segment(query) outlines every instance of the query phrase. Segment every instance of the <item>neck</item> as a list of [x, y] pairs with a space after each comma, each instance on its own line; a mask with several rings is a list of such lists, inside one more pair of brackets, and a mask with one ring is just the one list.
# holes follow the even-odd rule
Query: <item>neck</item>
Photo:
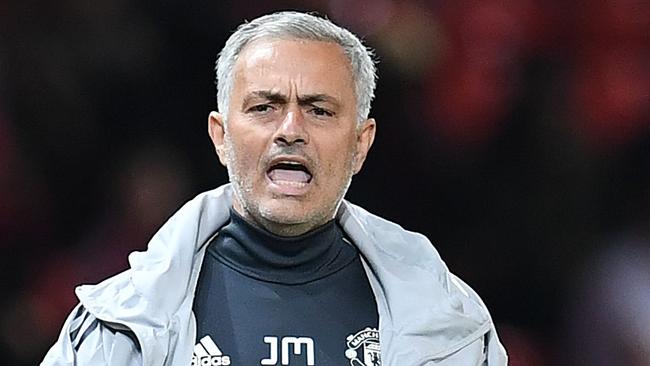
[[266, 220], [254, 221], [253, 224], [263, 228], [272, 233], [279, 236], [288, 237], [300, 236], [321, 226], [325, 224], [325, 222], [321, 224], [304, 223], [296, 224], [285, 224], [277, 223]]
[[334, 215], [324, 220], [313, 221], [298, 223], [284, 223], [272, 221], [265, 218], [260, 215], [258, 216], [254, 216], [234, 201], [233, 204], [233, 209], [243, 218], [249, 223], [255, 226], [266, 230], [274, 235], [286, 237], [293, 237], [302, 235], [322, 226], [334, 218]]

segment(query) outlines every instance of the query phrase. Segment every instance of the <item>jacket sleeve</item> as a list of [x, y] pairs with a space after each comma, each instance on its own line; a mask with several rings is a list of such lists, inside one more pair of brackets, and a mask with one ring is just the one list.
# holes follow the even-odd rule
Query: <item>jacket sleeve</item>
[[491, 366], [508, 365], [508, 359], [507, 354], [505, 349], [499, 340], [494, 325], [493, 325], [491, 330], [486, 336], [486, 340], [487, 344], [485, 348], [487, 353], [486, 358], [486, 365]]
[[121, 330], [110, 326], [92, 315], [80, 303], [72, 312], [64, 324], [58, 340], [50, 349], [41, 363], [41, 366], [75, 366], [98, 365], [114, 365], [137, 366], [143, 365], [140, 347], [133, 333], [125, 329]]
[[496, 334], [493, 326], [490, 331], [483, 336], [466, 345], [457, 351], [442, 358], [425, 363], [426, 366], [454, 366], [458, 365], [477, 366], [505, 366], [509, 363], [504, 349], [496, 338]]
[[[480, 366], [506, 366], [508, 363], [508, 358], [506, 350], [499, 340], [495, 325], [490, 316], [490, 329], [481, 339], [476, 341], [475, 343], [480, 343], [482, 350], [482, 362], [479, 363]], [[455, 284], [463, 289], [487, 311], [487, 308], [477, 293], [468, 285], [455, 275], [450, 274]]]

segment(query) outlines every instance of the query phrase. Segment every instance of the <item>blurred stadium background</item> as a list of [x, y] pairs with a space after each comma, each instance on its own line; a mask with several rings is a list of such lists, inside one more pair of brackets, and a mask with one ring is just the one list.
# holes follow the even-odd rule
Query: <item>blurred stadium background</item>
[[315, 10], [358, 33], [378, 52], [380, 78], [372, 115], [378, 120], [378, 136], [364, 170], [355, 178], [347, 199], [430, 237], [451, 269], [473, 286], [488, 304], [514, 365], [650, 365], [650, 2], [633, 0], [573, 1], [543, 0], [386, 0], [224, 1], [4, 0], [0, 3], [0, 280], [0, 358], [5, 365], [36, 365], [56, 337], [65, 316], [75, 303], [74, 285], [98, 281], [126, 267], [127, 252], [143, 249], [148, 238], [174, 210], [197, 193], [227, 181], [207, 137], [207, 113], [215, 108], [213, 65], [218, 51], [239, 22], [278, 9]]

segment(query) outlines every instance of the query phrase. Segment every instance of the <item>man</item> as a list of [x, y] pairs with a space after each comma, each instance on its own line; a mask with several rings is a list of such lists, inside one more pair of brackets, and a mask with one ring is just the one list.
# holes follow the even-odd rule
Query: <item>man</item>
[[130, 254], [131, 269], [94, 286], [81, 286], [76, 291], [80, 301], [67, 320], [59, 339], [46, 356], [43, 365], [359, 365], [504, 365], [507, 359], [488, 313], [478, 296], [447, 269], [428, 240], [342, 200], [352, 178], [361, 168], [374, 139], [375, 121], [368, 116], [375, 85], [375, 67], [370, 53], [354, 35], [324, 19], [303, 13], [283, 12], [264, 16], [240, 26], [227, 42], [217, 61], [218, 112], [209, 115], [209, 134], [221, 163], [227, 167], [231, 183], [200, 195], [180, 209], [153, 237], [146, 252]]

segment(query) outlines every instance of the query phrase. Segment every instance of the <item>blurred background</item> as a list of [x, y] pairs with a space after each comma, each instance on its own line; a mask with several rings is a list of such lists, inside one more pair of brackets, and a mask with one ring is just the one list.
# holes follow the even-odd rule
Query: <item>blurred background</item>
[[148, 238], [181, 205], [196, 194], [227, 182], [226, 172], [218, 163], [207, 135], [207, 114], [216, 107], [213, 69], [216, 55], [233, 29], [244, 20], [279, 9], [316, 10], [360, 35], [379, 55], [379, 84], [372, 114], [378, 120], [378, 135], [364, 170], [357, 175], [346, 198], [411, 230], [423, 232], [433, 241], [450, 268], [474, 287], [488, 304], [513, 365], [650, 365], [650, 2], [638, 0], [569, 1], [549, 0], [389, 0], [223, 1], [29, 0], [0, 1], [0, 252], [0, 357], [5, 365], [36, 365], [56, 338], [65, 316], [75, 304], [74, 285], [95, 282], [127, 267], [127, 253], [145, 248]]

